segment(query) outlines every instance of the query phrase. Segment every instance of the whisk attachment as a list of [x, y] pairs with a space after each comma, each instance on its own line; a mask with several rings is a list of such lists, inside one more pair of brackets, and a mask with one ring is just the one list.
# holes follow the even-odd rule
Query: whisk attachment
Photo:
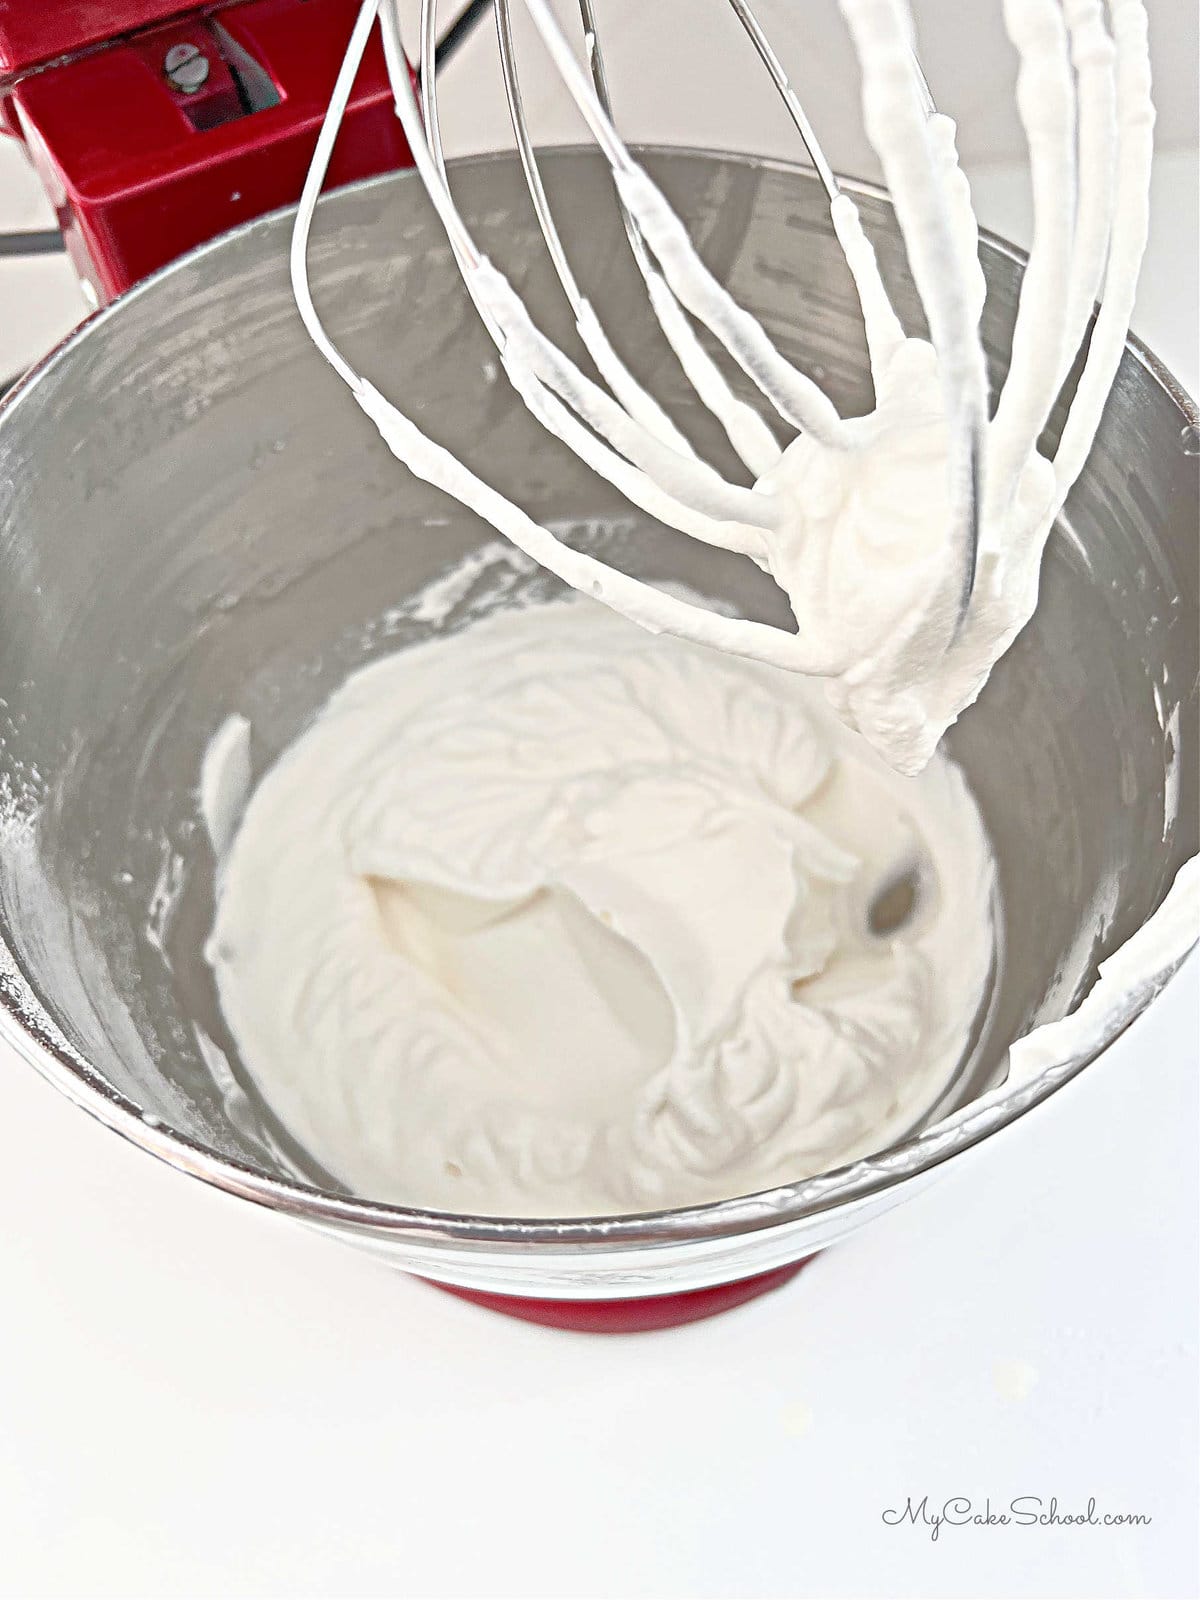
[[[672, 290], [654, 265], [634, 216], [618, 195], [618, 203], [634, 260], [645, 283], [652, 310], [684, 373], [707, 410], [717, 418], [744, 465], [758, 478], [778, 461], [781, 451], [776, 439], [756, 410], [735, 396], [716, 363], [703, 348]], [[595, 360], [595, 318], [576, 285], [546, 196], [524, 108], [512, 39], [510, 0], [496, 0], [495, 9], [500, 60], [515, 139], [538, 221], [555, 268], [576, 317], [580, 335]], [[600, 107], [611, 122], [611, 101], [598, 21], [592, 0], [580, 0], [580, 13], [593, 88]]]
[[[838, 237], [851, 268], [874, 346], [871, 352], [873, 370], [881, 370], [905, 336], [891, 307], [855, 206], [843, 194], [838, 179], [782, 63], [748, 0], [728, 0], [730, 8], [747, 34], [784, 105], [827, 196]], [[964, 499], [960, 507], [962, 578], [957, 621], [964, 619], [973, 590], [977, 564], [986, 421], [986, 406], [968, 403], [962, 407], [962, 438], [959, 448], [965, 458]], [[600, 104], [611, 119], [611, 104], [592, 0], [579, 0], [592, 76]], [[916, 52], [911, 55], [913, 78], [924, 114], [930, 119], [937, 113], [933, 97]], [[627, 231], [644, 275], [648, 272], [648, 260], [636, 222], [622, 204]], [[519, 148], [530, 143], [518, 96], [510, 93], [509, 102]], [[507, 13], [509, 0], [496, 0], [497, 14]], [[511, 66], [505, 73], [507, 87]]]
[[[845, 420], [818, 383], [784, 358], [757, 321], [704, 266], [668, 202], [628, 149], [616, 127], [595, 0], [579, 0], [586, 65], [581, 63], [545, 0], [521, 0], [553, 65], [608, 163], [634, 258], [658, 324], [700, 402], [718, 420], [754, 483], [732, 484], [701, 458], [681, 427], [622, 360], [583, 292], [550, 205], [524, 107], [509, 0], [494, 0], [499, 56], [518, 154], [550, 258], [597, 376], [593, 378], [543, 334], [502, 273], [483, 255], [453, 199], [444, 158], [433, 57], [437, 0], [421, 0], [420, 29], [424, 62], [418, 97], [403, 49], [395, 0], [363, 0], [298, 209], [291, 259], [298, 306], [309, 331], [400, 459], [477, 511], [564, 580], [648, 627], [830, 679], [834, 705], [903, 766], [918, 767], [1033, 608], [1041, 549], [1053, 517], [1083, 460], [1120, 353], [1145, 232], [1150, 109], [1143, 0], [1108, 0], [1080, 0], [1005, 0], [1005, 20], [1021, 64], [1020, 107], [1030, 146], [1038, 230], [1018, 310], [1012, 367], [989, 424], [988, 381], [978, 330], [984, 295], [969, 188], [958, 164], [953, 123], [938, 113], [914, 53], [905, 0], [839, 0], [862, 67], [864, 123], [882, 163], [929, 330], [929, 344], [908, 337], [892, 305], [854, 201], [843, 189], [749, 0], [728, 1], [784, 103], [829, 199], [831, 222], [858, 290], [876, 391], [875, 412]], [[749, 556], [786, 588], [799, 626], [796, 633], [714, 613], [652, 588], [566, 547], [431, 441], [342, 359], [319, 324], [306, 280], [306, 237], [352, 80], [378, 15], [397, 113], [468, 290], [514, 389], [537, 420], [644, 512], [704, 542]], [[940, 463], [939, 529], [920, 531], [905, 609], [874, 589], [872, 571], [851, 565], [864, 616], [842, 638], [808, 597], [812, 575], [838, 566], [836, 539], [819, 561], [806, 550], [823, 536], [806, 497], [815, 474], [860, 522], [869, 496], [856, 487], [893, 461], [898, 430], [912, 427], [915, 394], [925, 445]], [[1103, 281], [1106, 295], [1055, 464], [1035, 449]], [[774, 416], [738, 395], [697, 329], [716, 341], [751, 380]], [[830, 593], [850, 594], [844, 572]], [[1116, 199], [1106, 164], [1116, 159]]]

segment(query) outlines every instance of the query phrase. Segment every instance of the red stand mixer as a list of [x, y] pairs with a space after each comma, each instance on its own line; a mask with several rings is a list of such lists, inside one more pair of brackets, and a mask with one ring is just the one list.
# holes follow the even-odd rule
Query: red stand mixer
[[[297, 201], [359, 0], [222, 0], [186, 9], [173, 0], [64, 0], [53, 5], [12, 0], [0, 7], [0, 129], [23, 141], [50, 202], [86, 296], [96, 305], [106, 304], [148, 274], [231, 227]], [[548, 1325], [587, 1331], [625, 1332], [674, 1326], [733, 1307], [788, 1280], [803, 1262], [739, 1281], [689, 1292], [616, 1301], [522, 1299], [455, 1288], [449, 1290], [494, 1310]], [[334, 186], [412, 165], [410, 151], [394, 111], [378, 32], [371, 41], [350, 102], [328, 181]], [[457, 41], [487, 7], [470, 6], [441, 42]]]
[[[48, 6], [34, 1], [0, 7], [0, 126], [24, 142], [58, 219], [68, 251], [88, 295], [101, 305], [185, 251], [236, 225], [297, 199], [356, 8], [351, 0], [240, 0], [182, 9], [174, 0], [73, 0]], [[380, 41], [376, 37], [363, 65], [331, 177], [336, 185], [411, 164], [408, 148], [392, 110]]]

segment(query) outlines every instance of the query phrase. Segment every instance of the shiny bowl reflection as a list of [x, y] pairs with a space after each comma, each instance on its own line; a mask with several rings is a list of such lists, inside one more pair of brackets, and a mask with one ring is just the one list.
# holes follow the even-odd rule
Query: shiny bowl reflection
[[[218, 1187], [307, 1220], [433, 1279], [508, 1293], [584, 1299], [659, 1293], [737, 1279], [805, 1256], [906, 1197], [1087, 1065], [1072, 1059], [971, 1114], [963, 1108], [1004, 1079], [1008, 1043], [1071, 1008], [1105, 958], [1151, 915], [1197, 842], [1197, 478], [1195, 407], [1143, 349], [1127, 350], [1095, 451], [1047, 551], [1040, 611], [949, 739], [981, 805], [999, 860], [1004, 959], [977, 1049], [923, 1129], [877, 1158], [812, 1181], [685, 1211], [559, 1222], [469, 1218], [382, 1205], [344, 1193], [296, 1149], [240, 1072], [200, 950], [212, 913], [212, 858], [197, 812], [197, 778], [206, 742], [232, 709], [250, 717], [257, 776], [351, 669], [420, 635], [401, 602], [494, 534], [402, 470], [307, 343], [293, 310], [286, 274], [287, 214], [256, 221], [173, 265], [79, 329], [5, 401], [0, 423], [0, 1030], [72, 1099], [146, 1150]], [[312, 253], [318, 306], [356, 364], [528, 511], [642, 576], [680, 578], [765, 620], [786, 620], [780, 593], [744, 560], [702, 548], [636, 514], [532, 422], [501, 379], [416, 179], [401, 174], [337, 192], [320, 207]], [[725, 156], [662, 150], [646, 157], [718, 275], [846, 410], [866, 409], [871, 394], [858, 314], [819, 188], [806, 171]], [[600, 161], [584, 150], [548, 154], [545, 173], [590, 297], [636, 369], [728, 469], [734, 468], [652, 330]], [[502, 155], [457, 164], [454, 192], [488, 253], [510, 271], [550, 334], [572, 339], [514, 159]], [[1005, 366], [1022, 257], [988, 241], [985, 343], [996, 376]], [[904, 316], [918, 320], [887, 202], [864, 188], [863, 213]], [[1113, 1033], [1150, 997], [1135, 986]], [[522, 579], [549, 596], [550, 579]]]

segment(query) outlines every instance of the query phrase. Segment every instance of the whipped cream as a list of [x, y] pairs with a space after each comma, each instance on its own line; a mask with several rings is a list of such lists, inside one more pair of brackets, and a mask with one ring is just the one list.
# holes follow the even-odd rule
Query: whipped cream
[[[290, 1133], [337, 1179], [369, 1198], [463, 1213], [540, 1216], [613, 1214], [700, 1203], [801, 1178], [886, 1147], [930, 1110], [967, 1051], [992, 964], [992, 866], [982, 823], [958, 768], [939, 755], [916, 780], [900, 778], [839, 723], [813, 685], [774, 668], [649, 635], [598, 605], [576, 600], [507, 612], [400, 652], [355, 674], [257, 786], [223, 863], [209, 957], [243, 1064]], [[244, 722], [218, 734], [205, 778], [218, 839], [228, 838], [230, 785], [221, 778], [222, 752], [244, 762]]]

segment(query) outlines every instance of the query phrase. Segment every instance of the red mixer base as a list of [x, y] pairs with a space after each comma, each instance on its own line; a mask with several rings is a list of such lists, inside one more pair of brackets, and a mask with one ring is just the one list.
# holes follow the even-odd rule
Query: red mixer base
[[674, 1294], [605, 1301], [560, 1300], [521, 1298], [428, 1281], [432, 1286], [493, 1311], [522, 1320], [571, 1331], [594, 1333], [627, 1333], [665, 1329], [714, 1316], [783, 1285], [796, 1275], [813, 1257], [737, 1282]]

